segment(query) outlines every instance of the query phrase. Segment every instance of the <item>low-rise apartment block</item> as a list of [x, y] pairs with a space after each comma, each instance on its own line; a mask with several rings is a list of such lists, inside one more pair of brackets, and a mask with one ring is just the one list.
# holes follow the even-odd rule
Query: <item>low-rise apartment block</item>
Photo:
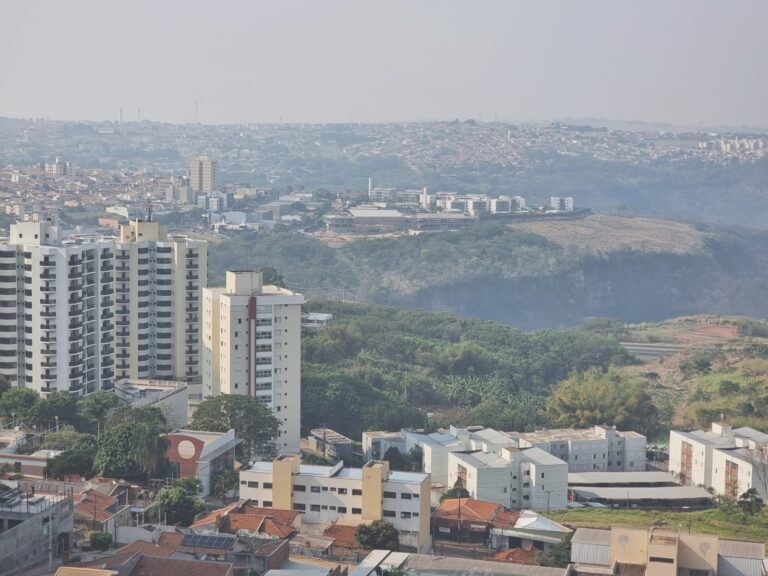
[[596, 426], [590, 429], [560, 429], [544, 430], [531, 433], [522, 433], [517, 435], [519, 448], [538, 447], [567, 462], [570, 472], [607, 472], [644, 471], [646, 467], [646, 437], [633, 431], [622, 432], [607, 426]]
[[716, 494], [737, 497], [751, 488], [755, 488], [764, 499], [768, 495], [768, 478], [764, 470], [768, 465], [761, 465], [760, 462], [768, 462], [768, 458], [765, 454], [768, 449], [768, 435], [748, 427], [734, 428], [723, 422], [713, 422], [710, 430], [678, 431], [670, 431], [669, 462], [669, 470], [678, 476], [682, 483], [694, 486], [702, 486], [713, 489]]
[[489, 501], [513, 509], [551, 510], [566, 508], [568, 498], [568, 468], [565, 462], [538, 448], [526, 448], [504, 447], [499, 455], [492, 452], [477, 451], [471, 452], [453, 452], [448, 455], [448, 485], [453, 486], [460, 482], [467, 490], [472, 498]]
[[399, 532], [401, 545], [422, 551], [429, 549], [430, 497], [430, 474], [390, 471], [387, 461], [370, 461], [361, 468], [346, 468], [341, 462], [333, 466], [302, 465], [297, 455], [283, 455], [270, 462], [254, 462], [240, 470], [240, 498], [251, 500], [255, 506], [285, 510], [296, 510], [303, 514], [302, 524], [325, 524], [335, 522], [348, 525], [367, 524], [377, 520], [384, 520], [392, 524]]
[[609, 472], [644, 471], [646, 466], [646, 437], [633, 431], [622, 432], [608, 426], [596, 426], [591, 429], [567, 429], [545, 430], [529, 433], [501, 432], [490, 428], [474, 427], [463, 428], [451, 426], [448, 430], [426, 433], [404, 429], [398, 433], [375, 431], [363, 433], [362, 439], [363, 449], [366, 459], [383, 458], [389, 448], [395, 448], [405, 455], [416, 448], [421, 451], [424, 471], [431, 473], [433, 483], [447, 484], [448, 480], [448, 453], [466, 451], [480, 451], [501, 456], [504, 447], [538, 448], [566, 462], [569, 472]]

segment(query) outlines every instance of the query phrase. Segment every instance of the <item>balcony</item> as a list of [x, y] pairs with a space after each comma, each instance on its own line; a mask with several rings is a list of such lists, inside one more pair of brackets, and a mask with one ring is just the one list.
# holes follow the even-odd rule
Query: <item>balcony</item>
[[74, 320], [69, 323], [69, 329], [72, 330], [76, 330], [82, 328], [83, 324], [84, 323], [80, 320]]

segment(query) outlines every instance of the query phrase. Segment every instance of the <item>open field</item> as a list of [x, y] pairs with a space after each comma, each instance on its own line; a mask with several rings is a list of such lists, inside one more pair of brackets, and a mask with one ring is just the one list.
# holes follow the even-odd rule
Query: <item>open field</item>
[[606, 509], [579, 509], [566, 511], [558, 511], [548, 514], [552, 519], [572, 527], [610, 528], [612, 526], [624, 526], [642, 528], [649, 528], [655, 525], [672, 530], [689, 531], [710, 534], [715, 534], [725, 539], [735, 539], [764, 542], [768, 543], [768, 515], [764, 514], [746, 517], [735, 512], [731, 517], [718, 509], [684, 512], [646, 510]]
[[686, 224], [650, 218], [621, 216], [604, 214], [593, 214], [581, 219], [528, 221], [514, 224], [513, 228], [526, 230], [541, 235], [562, 246], [587, 249], [597, 252], [608, 252], [623, 249], [630, 249], [647, 252], [663, 252], [677, 254], [687, 254], [701, 246], [705, 234]]

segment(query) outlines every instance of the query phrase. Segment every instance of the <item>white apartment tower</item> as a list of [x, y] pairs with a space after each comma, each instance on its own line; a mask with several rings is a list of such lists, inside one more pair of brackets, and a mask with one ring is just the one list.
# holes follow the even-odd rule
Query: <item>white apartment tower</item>
[[[167, 291], [189, 286], [185, 279], [178, 283], [177, 277], [187, 275], [186, 268], [149, 263], [151, 247], [153, 261], [165, 257], [160, 249], [180, 252], [186, 267], [188, 249], [197, 254], [198, 265], [205, 271], [205, 243], [177, 239], [165, 242], [94, 237], [64, 240], [58, 227], [49, 222], [19, 222], [11, 226], [11, 236], [0, 244], [0, 372], [15, 386], [32, 388], [40, 392], [67, 391], [83, 395], [104, 388], [112, 388], [116, 379], [125, 376], [156, 378], [199, 375], [199, 345], [192, 348], [193, 354], [186, 355], [178, 339], [170, 338], [170, 367], [165, 359], [167, 339], [158, 338], [157, 327], [169, 324], [172, 335], [183, 335], [192, 327], [197, 338], [199, 322], [176, 324], [184, 315], [185, 298], [168, 297], [169, 309], [158, 304]], [[135, 222], [123, 229], [121, 235], [142, 237], [147, 233], [144, 227], [148, 225], [159, 239], [164, 233], [156, 223]], [[195, 306], [199, 306], [200, 288], [198, 283], [189, 293], [195, 293]], [[147, 263], [142, 263], [145, 248]], [[148, 356], [143, 363], [140, 355]]]
[[156, 222], [135, 221], [121, 228], [120, 239], [115, 248], [116, 378], [144, 379], [150, 378], [200, 381], [200, 311], [201, 289], [207, 285], [207, 243], [176, 235], [168, 235], [164, 227]]
[[248, 394], [266, 404], [281, 423], [281, 429], [276, 448], [279, 453], [299, 453], [301, 388], [301, 306], [304, 302], [303, 295], [273, 285], [263, 285], [261, 272], [252, 271], [235, 271], [226, 273], [226, 287], [203, 289], [202, 348], [202, 377], [204, 398], [223, 394]]
[[194, 157], [190, 162], [190, 186], [193, 192], [200, 194], [209, 194], [216, 189], [216, 180], [217, 162], [206, 156]]

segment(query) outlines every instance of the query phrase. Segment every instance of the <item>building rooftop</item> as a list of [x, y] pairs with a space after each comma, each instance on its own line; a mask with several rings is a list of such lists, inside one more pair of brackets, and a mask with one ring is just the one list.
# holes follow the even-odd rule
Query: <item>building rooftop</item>
[[631, 500], [681, 500], [704, 499], [712, 499], [712, 495], [704, 489], [694, 486], [637, 487], [607, 487], [589, 486], [587, 487], [571, 487], [570, 489], [583, 499], [601, 499], [622, 501]]
[[356, 218], [403, 218], [404, 216], [402, 213], [396, 210], [386, 209], [372, 209], [350, 208], [348, 211], [350, 215]]
[[678, 481], [669, 472], [655, 471], [646, 471], [644, 472], [593, 472], [569, 473], [568, 478], [569, 485], [579, 485], [618, 484], [678, 484]]

